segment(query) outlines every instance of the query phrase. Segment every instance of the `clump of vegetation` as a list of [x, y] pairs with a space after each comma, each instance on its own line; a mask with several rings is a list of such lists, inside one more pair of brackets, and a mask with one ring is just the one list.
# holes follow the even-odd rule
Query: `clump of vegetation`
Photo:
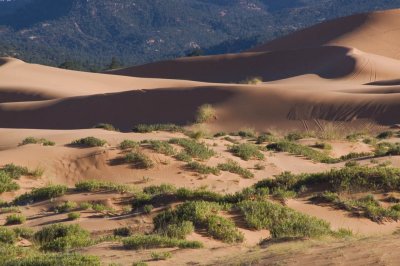
[[[194, 226], [192, 222], [188, 221], [181, 221], [183, 222], [179, 222], [172, 224], [161, 226], [157, 229], [157, 233], [164, 236], [171, 238], [181, 239], [185, 239], [187, 235], [191, 234], [194, 230]], [[157, 218], [161, 221], [163, 219]], [[170, 212], [165, 212], [168, 213]]]
[[174, 149], [169, 143], [165, 141], [151, 140], [152, 141], [147, 141], [146, 144], [148, 144], [148, 147], [153, 150], [159, 153], [170, 156], [174, 155], [176, 153]]
[[228, 134], [225, 132], [219, 132], [215, 134], [214, 133], [214, 138], [217, 138], [226, 136]]
[[68, 220], [75, 220], [79, 219], [81, 215], [79, 214], [81, 213], [76, 212], [72, 212], [68, 214]]
[[15, 179], [19, 179], [21, 176], [25, 176], [30, 175], [30, 172], [28, 168], [26, 167], [18, 166], [14, 164], [7, 164], [0, 170], [9, 174], [11, 178]]
[[254, 174], [247, 169], [243, 168], [236, 162], [230, 159], [223, 163], [218, 165], [218, 169], [222, 170], [220, 171], [225, 171], [237, 174], [245, 178], [253, 178], [254, 176]]
[[95, 137], [87, 137], [85, 138], [79, 139], [72, 142], [71, 145], [83, 146], [88, 147], [102, 147], [107, 144], [107, 141], [105, 140], [99, 139]]
[[356, 215], [361, 215], [372, 220], [372, 221], [380, 223], [386, 221], [398, 221], [400, 218], [400, 205], [394, 205], [388, 208], [382, 207], [380, 203], [372, 195], [368, 195], [364, 197], [357, 199], [347, 199], [343, 198], [337, 193], [326, 191], [312, 198], [313, 201], [318, 202], [330, 203], [339, 209], [343, 209], [352, 213]]
[[34, 233], [33, 229], [24, 227], [14, 227], [13, 230], [18, 238], [22, 238], [30, 240], [33, 239]]
[[151, 254], [151, 258], [155, 261], [166, 260], [172, 257], [172, 253], [170, 252], [152, 252]]
[[139, 143], [138, 143], [135, 141], [129, 140], [125, 140], [123, 141], [119, 144], [119, 148], [123, 150], [132, 149], [139, 147]]
[[84, 266], [100, 266], [101, 264], [99, 258], [94, 256], [88, 255], [82, 255], [73, 253], [71, 254], [54, 254], [50, 253], [46, 254], [39, 253], [41, 254], [27, 256], [23, 258], [13, 258], [6, 261], [5, 265], [15, 265], [38, 266], [63, 265]]
[[105, 123], [102, 123], [95, 125], [94, 128], [103, 129], [109, 131], [119, 131], [119, 130], [115, 128], [112, 124]]
[[149, 124], [151, 125], [145, 124], [140, 124], [133, 127], [133, 132], [142, 133], [150, 133], [156, 131], [176, 132], [183, 132], [185, 131], [183, 127], [173, 124]]
[[154, 167], [154, 163], [153, 162], [148, 156], [141, 152], [136, 150], [126, 154], [124, 159], [126, 163], [128, 163], [132, 164], [135, 168], [142, 169], [149, 169]]
[[384, 131], [377, 135], [377, 139], [389, 139], [393, 137], [395, 136], [393, 135], [395, 135], [393, 131]]
[[262, 77], [249, 77], [244, 80], [239, 82], [239, 84], [241, 84], [256, 85], [262, 83], [263, 81]]
[[199, 123], [206, 123], [216, 118], [216, 112], [214, 108], [209, 104], [204, 104], [198, 108], [196, 116], [196, 122]]
[[254, 129], [250, 128], [247, 128], [240, 130], [238, 133], [239, 136], [243, 138], [254, 138], [256, 137], [256, 133]]
[[355, 132], [357, 133], [353, 133], [347, 136], [346, 137], [347, 140], [352, 141], [354, 142], [364, 138], [368, 136], [365, 133], [361, 132]]
[[1, 227], [0, 225], [0, 244], [14, 244], [16, 241], [16, 237], [17, 237], [14, 231], [5, 227]]
[[6, 192], [14, 191], [19, 189], [20, 187], [13, 179], [10, 175], [4, 171], [0, 171], [0, 194]]
[[247, 223], [250, 227], [258, 230], [263, 229], [267, 229], [270, 231], [273, 238], [286, 238], [309, 237], [319, 237], [325, 235], [329, 235], [331, 232], [330, 225], [325, 221], [297, 212], [289, 208], [266, 201], [243, 201], [238, 204], [239, 209]]
[[6, 225], [15, 225], [22, 224], [26, 221], [26, 217], [20, 214], [13, 214], [6, 217]]
[[26, 137], [20, 144], [20, 146], [31, 144], [40, 144], [44, 146], [54, 146], [55, 144], [55, 142], [47, 140], [47, 139], [42, 138]]
[[216, 154], [215, 153], [215, 152], [204, 144], [191, 139], [186, 139], [182, 138], [180, 139], [171, 139], [170, 142], [172, 144], [176, 144], [184, 148], [185, 153], [191, 157], [194, 158], [201, 160], [207, 160]]
[[68, 201], [54, 207], [54, 212], [57, 213], [62, 213], [69, 212], [78, 208], [78, 204], [76, 202]]
[[400, 155], [400, 143], [395, 143], [381, 142], [383, 143], [378, 143], [375, 148], [375, 150], [374, 152], [376, 157], [385, 156], [393, 156]]
[[332, 145], [328, 143], [324, 142], [316, 142], [313, 147], [316, 148], [324, 150], [332, 150]]
[[122, 227], [120, 228], [114, 229], [113, 234], [115, 235], [113, 236], [118, 236], [125, 237], [132, 236], [133, 234], [133, 229], [130, 227]]
[[0, 214], [13, 213], [19, 213], [21, 212], [19, 208], [16, 206], [10, 206], [8, 207], [1, 207], [0, 210]]
[[45, 187], [39, 188], [35, 188], [30, 192], [21, 195], [15, 199], [14, 198], [14, 203], [19, 205], [24, 204], [34, 203], [35, 202], [47, 200], [59, 197], [64, 195], [67, 191], [67, 187], [62, 185], [50, 185]]
[[73, 248], [76, 248], [88, 246], [92, 243], [89, 232], [83, 229], [77, 224], [71, 225], [59, 224], [56, 224], [42, 228], [40, 231], [35, 233], [34, 240], [40, 245], [42, 250], [48, 251], [63, 252], [67, 251]]
[[285, 137], [285, 139], [288, 141], [295, 141], [306, 138], [306, 137], [310, 137], [311, 135], [309, 133], [305, 132], [292, 132], [288, 133]]
[[119, 184], [107, 181], [95, 180], [85, 180], [77, 183], [75, 185], [76, 190], [80, 192], [98, 192], [102, 191], [124, 193], [128, 192], [133, 190], [133, 188], [127, 185], [123, 184]]
[[256, 144], [262, 144], [266, 142], [273, 142], [277, 140], [277, 138], [273, 135], [270, 133], [265, 133], [260, 135], [259, 135], [256, 140]]
[[234, 145], [229, 149], [234, 155], [239, 157], [246, 161], [252, 159], [263, 160], [264, 156], [259, 149], [259, 147], [253, 144], [248, 143], [244, 143], [242, 144]]
[[141, 235], [137, 234], [130, 237], [125, 238], [122, 240], [124, 248], [129, 249], [136, 250], [141, 249], [164, 248], [173, 248], [171, 247], [188, 248], [192, 249], [195, 248], [202, 248], [203, 246], [201, 242], [195, 241], [189, 241], [180, 239], [176, 239], [154, 234], [152, 235]]
[[210, 174], [217, 175], [221, 174], [219, 169], [215, 167], [211, 167], [197, 162], [191, 162], [186, 165], [186, 168], [192, 171], [202, 174], [206, 175]]

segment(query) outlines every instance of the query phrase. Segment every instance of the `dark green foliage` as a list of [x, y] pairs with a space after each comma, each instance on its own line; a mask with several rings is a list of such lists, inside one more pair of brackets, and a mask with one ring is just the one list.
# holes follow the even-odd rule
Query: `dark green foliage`
[[15, 225], [22, 224], [26, 221], [26, 217], [20, 214], [13, 214], [6, 217], [6, 225]]
[[158, 235], [133, 235], [133, 236], [125, 238], [122, 240], [124, 248], [129, 249], [135, 250], [140, 249], [165, 248], [177, 247], [182, 248], [199, 248], [203, 247], [202, 243], [195, 241], [190, 241], [178, 239], [171, 238]]
[[319, 219], [297, 212], [289, 208], [266, 201], [244, 201], [238, 204], [238, 207], [243, 215], [248, 225], [253, 228], [258, 230], [263, 229], [267, 229], [270, 231], [273, 238], [281, 238], [312, 237], [317, 237], [330, 234], [331, 232], [329, 223]]
[[143, 153], [139, 151], [133, 151], [127, 154], [126, 154], [124, 159], [126, 163], [128, 163], [132, 164], [135, 168], [142, 169], [149, 169], [155, 166], [153, 162], [148, 156]]
[[395, 143], [383, 142], [377, 144], [375, 150], [375, 156], [379, 157], [380, 156], [393, 156], [400, 155], [400, 143]]
[[67, 187], [62, 185], [49, 185], [49, 186], [41, 188], [35, 188], [30, 192], [24, 194], [14, 199], [14, 203], [19, 204], [17, 205], [24, 204], [33, 203], [35, 202], [47, 200], [59, 197], [63, 195], [67, 192]]
[[89, 232], [83, 229], [77, 224], [73, 225], [56, 224], [42, 228], [39, 232], [35, 232], [34, 239], [40, 245], [43, 250], [50, 251], [62, 252], [67, 251], [74, 248], [84, 247], [90, 245], [92, 241], [89, 236]]
[[237, 156], [241, 158], [246, 161], [252, 159], [263, 160], [264, 156], [259, 149], [259, 147], [253, 144], [247, 143], [242, 143], [244, 144], [240, 144], [232, 146], [229, 150], [231, 152], [236, 156]]
[[179, 146], [183, 147], [187, 155], [192, 156], [190, 157], [198, 159], [202, 160], [206, 160], [210, 158], [215, 155], [215, 152], [204, 144], [191, 139], [186, 139], [180, 138], [182, 139], [172, 139], [171, 138], [170, 143], [179, 145]]
[[394, 135], [395, 135], [393, 131], [384, 131], [386, 132], [382, 132], [379, 134], [377, 136], [378, 139], [388, 139], [394, 137]]
[[206, 225], [208, 233], [213, 236], [213, 238], [221, 240], [227, 243], [243, 242], [244, 238], [243, 234], [237, 230], [235, 223], [231, 220], [219, 216], [213, 215], [214, 216], [210, 216], [207, 220], [207, 225]]
[[115, 128], [112, 124], [102, 123], [95, 125], [94, 128], [103, 129], [109, 131], [119, 131], [119, 130]]
[[207, 175], [209, 174], [218, 175], [220, 174], [220, 170], [218, 168], [212, 167], [196, 162], [191, 162], [186, 165], [186, 168], [192, 171], [202, 174]]
[[270, 133], [264, 133], [257, 137], [256, 144], [262, 144], [266, 142], [271, 142], [276, 141], [276, 137], [274, 136]]
[[30, 240], [33, 239], [34, 233], [33, 229], [25, 227], [14, 227], [13, 229], [17, 237], [19, 237]]
[[178, 126], [174, 124], [140, 124], [133, 127], [133, 132], [142, 133], [150, 133], [156, 131], [176, 132], [184, 132], [185, 130], [180, 126]]
[[101, 147], [107, 144], [107, 141], [93, 137], [87, 137], [85, 138], [81, 138], [83, 139], [76, 140], [71, 143], [73, 145], [91, 147]]
[[50, 141], [46, 139], [42, 138], [27, 137], [28, 138], [24, 139], [20, 145], [35, 144], [40, 144], [44, 146], [54, 146], [55, 144], [55, 142]]
[[120, 228], [114, 229], [113, 233], [115, 237], [116, 236], [127, 237], [133, 235], [133, 229], [130, 227], [122, 227]]
[[226, 163], [220, 164], [218, 165], [218, 169], [223, 170], [221, 171], [226, 171], [237, 174], [245, 178], [253, 178], [254, 176], [254, 174], [248, 170], [244, 168], [243, 168], [236, 162], [230, 159], [225, 162]]

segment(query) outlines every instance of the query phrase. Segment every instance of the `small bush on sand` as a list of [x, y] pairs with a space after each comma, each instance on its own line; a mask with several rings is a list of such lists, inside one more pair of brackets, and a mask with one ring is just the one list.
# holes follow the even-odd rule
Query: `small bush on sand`
[[81, 215], [79, 214], [81, 213], [76, 212], [72, 212], [68, 214], [68, 220], [75, 220], [79, 219]]
[[193, 158], [194, 158], [202, 160], [207, 160], [216, 154], [215, 153], [215, 152], [204, 144], [205, 143], [200, 143], [194, 140], [181, 138], [182, 139], [171, 139], [170, 142], [172, 144], [176, 144], [184, 148], [185, 153]]
[[148, 145], [146, 146], [153, 150], [159, 153], [166, 155], [171, 156], [175, 154], [175, 150], [174, 149], [169, 143], [165, 141], [152, 140], [147, 142]]
[[132, 164], [135, 168], [142, 169], [149, 169], [154, 167], [154, 163], [153, 162], [148, 156], [143, 153], [139, 151], [133, 151], [125, 155], [125, 162], [128, 163]]
[[15, 225], [22, 224], [26, 221], [26, 217], [20, 214], [13, 214], [6, 217], [6, 225]]
[[270, 133], [264, 133], [257, 137], [256, 144], [262, 144], [266, 142], [273, 142], [277, 140], [277, 138], [273, 135]]
[[26, 137], [20, 144], [20, 146], [31, 144], [40, 144], [44, 146], [55, 146], [55, 142], [50, 141], [46, 139], [42, 138]]
[[34, 234], [34, 240], [40, 245], [43, 250], [47, 251], [64, 252], [74, 248], [84, 247], [89, 245], [92, 243], [89, 232], [83, 229], [77, 224], [71, 225], [59, 224], [55, 224], [50, 226], [44, 227]]
[[114, 229], [113, 234], [115, 236], [127, 237], [132, 236], [134, 232], [132, 228], [130, 227], [122, 227], [120, 228]]
[[56, 265], [65, 266], [100, 266], [101, 264], [99, 258], [94, 256], [89, 255], [71, 254], [54, 254], [48, 253], [50, 254], [43, 254], [27, 256], [23, 258], [14, 258], [7, 261], [5, 265], [12, 266], [52, 266]]
[[32, 203], [51, 199], [59, 197], [63, 195], [67, 192], [67, 187], [62, 185], [49, 185], [49, 186], [41, 188], [35, 188], [30, 192], [24, 194], [14, 199], [14, 203], [19, 204], [17, 205]]
[[129, 185], [113, 183], [113, 182], [97, 180], [85, 180], [79, 182], [75, 184], [75, 187], [78, 192], [99, 192], [103, 191], [112, 192], [125, 193], [133, 190], [133, 187], [130, 187]]
[[119, 130], [115, 128], [112, 124], [105, 123], [102, 123], [95, 125], [94, 128], [103, 129], [109, 131], [119, 131]]
[[72, 142], [71, 145], [81, 146], [90, 147], [101, 147], [107, 144], [107, 141], [100, 139], [99, 139], [95, 137], [88, 137], [80, 139], [79, 139]]
[[57, 213], [64, 213], [69, 212], [78, 208], [78, 204], [76, 202], [68, 201], [54, 207], [54, 212]]
[[25, 176], [30, 175], [30, 172], [28, 168], [26, 167], [18, 166], [14, 164], [6, 164], [1, 170], [9, 174], [11, 178], [15, 179], [19, 179], [21, 176]]
[[16, 241], [16, 235], [14, 231], [5, 227], [1, 227], [0, 225], [0, 247], [2, 243], [3, 244], [14, 244]]
[[19, 237], [30, 240], [33, 239], [34, 233], [35, 233], [33, 229], [25, 227], [15, 227], [13, 229], [17, 237]]
[[262, 77], [249, 77], [244, 80], [239, 82], [239, 84], [241, 84], [256, 85], [262, 83], [263, 81]]
[[388, 139], [394, 137], [394, 135], [395, 135], [393, 131], [384, 131], [386, 132], [381, 132], [381, 133], [377, 135], [377, 139]]
[[316, 142], [313, 147], [316, 148], [324, 150], [332, 150], [332, 145], [328, 143], [324, 142]]
[[3, 171], [0, 171], [0, 194], [5, 192], [9, 192], [18, 190], [20, 187], [13, 179], [9, 174]]
[[0, 214], [13, 213], [19, 213], [21, 212], [19, 208], [20, 207], [14, 206], [11, 206], [7, 207], [1, 207], [0, 210]]
[[152, 260], [156, 261], [165, 260], [166, 260], [172, 257], [172, 253], [170, 252], [152, 252], [151, 255]]
[[218, 175], [220, 174], [220, 170], [218, 168], [212, 167], [196, 162], [191, 162], [186, 165], [186, 168], [192, 171], [196, 172], [200, 174], [208, 175], [209, 174]]
[[198, 108], [196, 116], [196, 122], [199, 123], [204, 123], [212, 121], [216, 116], [216, 112], [214, 108], [209, 104], [204, 104]]
[[253, 178], [254, 176], [254, 174], [248, 170], [244, 168], [243, 168], [236, 162], [230, 159], [223, 163], [218, 165], [218, 169], [229, 172], [237, 174], [245, 178]]
[[183, 132], [185, 131], [183, 127], [173, 124], [140, 124], [133, 127], [133, 132], [142, 133], [150, 133], [156, 131], [176, 132]]
[[137, 234], [139, 235], [134, 235], [126, 238], [122, 240], [124, 248], [134, 250], [142, 249], [165, 248], [179, 247], [180, 248], [200, 248], [204, 246], [198, 241], [190, 241], [178, 239], [171, 238], [158, 235], [141, 235]]
[[230, 148], [230, 152], [246, 161], [252, 159], [264, 160], [264, 156], [256, 145], [248, 143], [245, 143], [241, 144], [235, 145]]
[[122, 150], [133, 149], [139, 147], [139, 143], [135, 141], [129, 140], [125, 140], [123, 141], [119, 144], [119, 148]]

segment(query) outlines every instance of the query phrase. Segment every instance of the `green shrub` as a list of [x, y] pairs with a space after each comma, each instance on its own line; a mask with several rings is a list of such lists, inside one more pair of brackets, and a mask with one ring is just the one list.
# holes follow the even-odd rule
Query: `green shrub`
[[152, 252], [151, 254], [151, 258], [155, 261], [166, 260], [172, 257], [172, 253], [168, 252]]
[[0, 194], [6, 192], [14, 191], [19, 189], [20, 187], [13, 179], [9, 174], [3, 171], [0, 171]]
[[22, 258], [14, 258], [8, 261], [3, 265], [8, 266], [52, 266], [56, 265], [63, 266], [101, 266], [100, 259], [97, 257], [88, 255], [72, 254], [41, 254], [39, 255], [35, 255], [29, 256]]
[[256, 85], [262, 83], [263, 81], [262, 77], [249, 77], [244, 80], [239, 82], [239, 84], [241, 84]]
[[224, 200], [224, 196], [218, 193], [211, 191], [204, 189], [206, 188], [201, 188], [192, 190], [184, 188], [181, 188], [176, 191], [176, 197], [181, 200], [183, 201], [192, 200], [213, 201], [217, 202], [221, 202]]
[[256, 137], [256, 133], [254, 129], [243, 129], [238, 132], [238, 135], [243, 138], [254, 138]]
[[134, 125], [133, 132], [142, 133], [150, 133], [156, 131], [176, 132], [183, 132], [185, 131], [183, 127], [173, 124], [149, 124], [151, 125], [144, 124], [140, 124], [135, 126]]
[[153, 162], [148, 156], [143, 153], [139, 151], [133, 151], [127, 154], [126, 155], [124, 160], [127, 163], [133, 164], [134, 167], [140, 169], [149, 169], [155, 166]]
[[44, 146], [55, 146], [55, 142], [50, 141], [46, 139], [42, 138], [26, 137], [20, 144], [20, 146], [31, 144], [40, 144]]
[[78, 205], [76, 202], [68, 201], [54, 207], [54, 212], [58, 213], [62, 213], [69, 212], [73, 210], [77, 209]]
[[113, 236], [118, 236], [125, 237], [132, 236], [133, 234], [133, 229], [130, 227], [122, 227], [120, 228], [114, 229], [113, 234], [115, 235]]
[[143, 207], [143, 212], [146, 214], [150, 214], [152, 211], [154, 207], [152, 206], [154, 205], [148, 204]]
[[75, 212], [70, 212], [72, 213], [68, 213], [68, 220], [75, 220], [79, 219], [81, 215], [79, 214], [81, 213]]
[[394, 137], [394, 132], [392, 131], [384, 131], [386, 132], [382, 132], [379, 134], [377, 136], [378, 139], [388, 139]]
[[110, 192], [125, 193], [133, 190], [133, 188], [127, 185], [114, 183], [113, 182], [97, 180], [84, 180], [86, 181], [81, 181], [75, 184], [75, 189], [79, 192], [98, 192], [105, 191]]
[[172, 139], [171, 138], [170, 143], [179, 145], [179, 146], [183, 147], [186, 154], [192, 157], [192, 158], [196, 158], [202, 160], [207, 160], [216, 154], [215, 153], [215, 152], [204, 144], [191, 139], [186, 139], [180, 138], [182, 139]]
[[169, 143], [165, 141], [152, 140], [147, 142], [149, 148], [159, 153], [161, 153], [170, 156], [175, 154], [175, 150], [174, 149]]
[[266, 142], [272, 142], [277, 140], [277, 138], [270, 133], [264, 133], [257, 137], [256, 144], [262, 144]]
[[83, 210], [87, 210], [92, 208], [92, 204], [88, 202], [81, 202], [79, 205], [79, 209]]
[[105, 123], [102, 123], [95, 125], [94, 128], [103, 129], [109, 131], [119, 131], [119, 130], [115, 128], [112, 124]]
[[186, 167], [187, 169], [201, 174], [207, 175], [209, 174], [218, 175], [220, 174], [220, 170], [218, 168], [206, 166], [206, 165], [198, 163], [199, 162], [191, 162], [186, 165]]
[[80, 139], [79, 139], [72, 142], [71, 145], [83, 146], [90, 147], [101, 147], [107, 144], [107, 141], [105, 140], [99, 139], [95, 137], [88, 137]]
[[246, 169], [241, 167], [238, 163], [230, 159], [224, 163], [217, 166], [219, 170], [226, 171], [237, 174], [245, 178], [253, 178], [254, 176], [254, 174], [250, 172], [250, 171]]
[[22, 224], [26, 221], [26, 217], [20, 214], [13, 214], [6, 217], [6, 225], [15, 225]]
[[236, 226], [233, 221], [230, 220], [220, 216], [212, 215], [207, 220], [207, 225], [206, 225], [208, 233], [213, 236], [213, 238], [221, 240], [226, 243], [228, 243], [243, 242], [244, 238], [244, 236], [236, 227]]
[[37, 243], [40, 244], [42, 249], [46, 251], [64, 252], [74, 248], [84, 247], [90, 245], [92, 242], [89, 236], [89, 232], [83, 229], [77, 224], [71, 225], [59, 224], [55, 224], [50, 226], [44, 227], [39, 231], [35, 233], [34, 238]]
[[171, 238], [158, 235], [133, 235], [133, 236], [125, 238], [122, 240], [124, 248], [129, 249], [135, 250], [142, 249], [165, 248], [179, 247], [180, 248], [200, 248], [204, 246], [198, 241], [190, 241], [178, 239]]
[[34, 233], [34, 232], [31, 228], [23, 227], [15, 227], [13, 229], [17, 237], [19, 237], [30, 240], [33, 239]]
[[145, 193], [153, 196], [157, 195], [173, 193], [176, 192], [176, 188], [172, 185], [168, 184], [162, 184], [158, 186], [149, 186], [144, 188], [143, 191]]
[[16, 237], [17, 237], [14, 231], [10, 229], [0, 226], [0, 247], [2, 243], [3, 244], [14, 244], [16, 241]]
[[188, 162], [192, 161], [192, 157], [184, 151], [181, 152], [175, 155], [175, 158], [180, 161], [187, 162]]
[[400, 143], [394, 143], [396, 144], [385, 142], [381, 142], [383, 143], [379, 143], [376, 145], [374, 153], [375, 153], [375, 156], [393, 156], [400, 155]]
[[15, 179], [19, 179], [21, 176], [25, 176], [30, 175], [30, 172], [28, 168], [26, 167], [19, 166], [12, 164], [6, 164], [1, 170], [9, 174], [11, 178]]
[[14, 203], [19, 204], [17, 205], [32, 203], [40, 201], [48, 200], [62, 196], [67, 192], [67, 187], [62, 185], [49, 185], [49, 186], [41, 188], [35, 188], [30, 192], [24, 194], [14, 199]]
[[[157, 233], [164, 236], [171, 238], [181, 239], [185, 239], [187, 235], [191, 234], [194, 230], [194, 226], [192, 222], [188, 221], [183, 221], [173, 224], [169, 224], [161, 226], [158, 227]], [[158, 218], [157, 217], [156, 222]]]
[[129, 149], [133, 149], [139, 147], [139, 143], [135, 142], [137, 141], [127, 140], [122, 141], [119, 145], [119, 148], [123, 150]]
[[0, 210], [0, 214], [13, 213], [19, 213], [21, 212], [19, 208], [20, 207], [14, 206], [11, 206], [7, 207], [1, 207]]
[[215, 136], [213, 137], [217, 138], [222, 137], [227, 135], [226, 132], [219, 132], [213, 135]]
[[209, 104], [204, 104], [198, 108], [196, 116], [196, 122], [199, 123], [204, 123], [209, 122], [214, 119], [215, 119], [216, 115], [216, 112], [214, 108]]
[[248, 143], [245, 143], [241, 144], [235, 145], [230, 148], [230, 152], [246, 161], [252, 159], [264, 160], [264, 156], [256, 145]]
[[243, 201], [238, 204], [238, 207], [242, 213], [249, 227], [259, 230], [262, 229], [267, 229], [270, 231], [273, 238], [316, 237], [331, 234], [330, 226], [327, 222], [295, 211], [289, 208], [266, 201]]
[[309, 134], [302, 132], [291, 132], [289, 133], [285, 136], [285, 137], [286, 140], [291, 141], [295, 141], [306, 138], [307, 137], [309, 137]]

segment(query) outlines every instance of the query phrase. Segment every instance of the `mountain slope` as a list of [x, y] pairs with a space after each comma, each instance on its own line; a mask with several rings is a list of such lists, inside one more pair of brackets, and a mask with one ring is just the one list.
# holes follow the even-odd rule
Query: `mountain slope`
[[0, 55], [17, 57], [26, 61], [54, 65], [58, 65], [66, 61], [78, 61], [71, 65], [75, 68], [97, 69], [106, 67], [115, 56], [126, 65], [140, 64], [180, 56], [199, 48], [210, 54], [242, 51], [251, 47], [264, 40], [268, 40], [327, 19], [347, 15], [358, 12], [389, 8], [400, 7], [400, 0], [358, 0], [354, 1], [336, 0], [317, 1], [313, 0], [280, 1], [270, 0], [254, 0], [250, 1], [234, 0], [171, 0], [167, 1], [155, 0], [141, 1], [121, 0], [111, 1], [101, 0], [91, 1], [69, 0], [15, 0], [0, 2]]

